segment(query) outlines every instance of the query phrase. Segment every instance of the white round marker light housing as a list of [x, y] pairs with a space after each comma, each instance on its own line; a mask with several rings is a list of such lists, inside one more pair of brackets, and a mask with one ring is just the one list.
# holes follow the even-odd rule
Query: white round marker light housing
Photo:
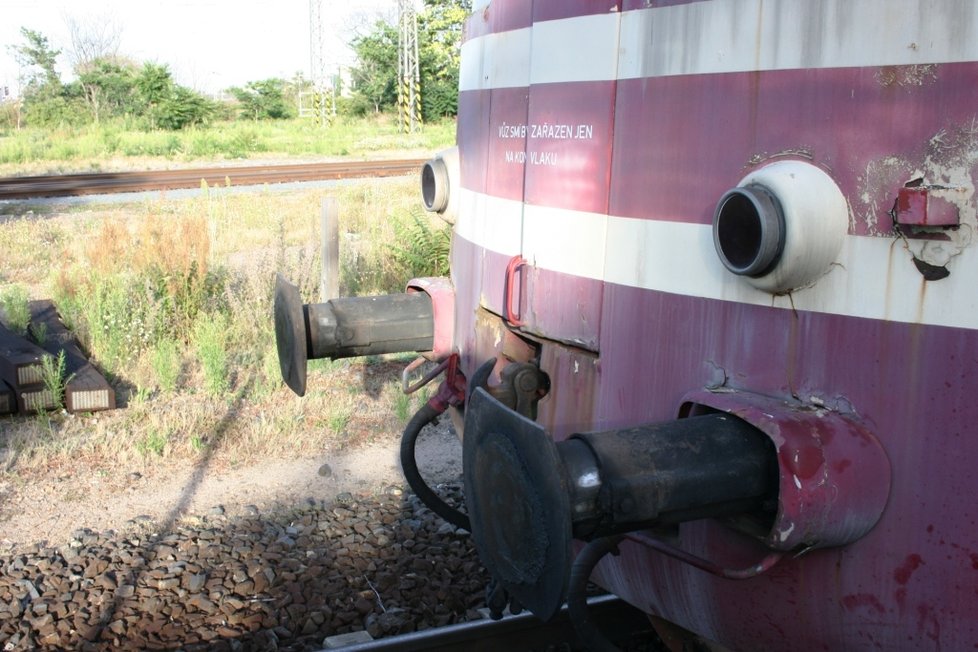
[[448, 224], [454, 224], [458, 210], [458, 204], [460, 168], [457, 147], [440, 152], [423, 165], [421, 173], [421, 184], [422, 200], [427, 211], [438, 213]]
[[776, 294], [783, 294], [811, 284], [823, 275], [837, 258], [848, 231], [848, 206], [842, 193], [828, 174], [816, 166], [801, 161], [781, 161], [763, 167], [746, 176], [737, 186], [724, 194], [718, 203], [713, 220], [714, 245], [721, 261], [728, 270], [744, 278], [755, 287]]

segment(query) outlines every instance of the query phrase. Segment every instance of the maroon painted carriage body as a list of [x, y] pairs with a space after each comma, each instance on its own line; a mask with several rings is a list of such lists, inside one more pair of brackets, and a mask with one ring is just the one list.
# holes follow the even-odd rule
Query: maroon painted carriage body
[[[503, 351], [512, 332], [536, 346], [551, 389], [538, 405], [537, 422], [558, 441], [574, 433], [615, 429], [718, 410], [743, 418], [769, 436], [778, 450], [780, 505], [770, 531], [755, 536], [711, 519], [684, 522], [670, 545], [729, 569], [748, 569], [778, 551], [785, 557], [744, 580], [719, 577], [649, 546], [654, 533], [633, 533], [597, 571], [602, 585], [649, 612], [736, 650], [978, 649], [978, 399], [978, 264], [975, 184], [978, 167], [978, 5], [966, 0], [706, 0], [494, 0], [475, 3], [463, 48], [458, 130], [459, 169], [452, 260], [455, 346], [466, 374]], [[719, 201], [730, 189], [770, 187], [787, 212], [787, 237], [775, 269], [741, 275], [724, 266], [714, 234]]]

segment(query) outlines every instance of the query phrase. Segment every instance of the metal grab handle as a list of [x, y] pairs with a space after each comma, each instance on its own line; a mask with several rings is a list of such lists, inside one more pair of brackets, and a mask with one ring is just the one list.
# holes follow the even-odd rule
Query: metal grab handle
[[404, 394], [411, 394], [417, 391], [429, 383], [446, 369], [448, 368], [451, 357], [446, 359], [441, 362], [432, 370], [426, 374], [419, 380], [413, 384], [410, 383], [410, 376], [414, 371], [429, 360], [422, 356], [419, 357], [406, 366], [402, 373], [402, 390]]
[[515, 255], [509, 262], [507, 266], [504, 293], [504, 301], [505, 319], [513, 326], [518, 327], [524, 325], [520, 314], [513, 310], [512, 302], [513, 298], [516, 276], [519, 269], [528, 263], [521, 255]]

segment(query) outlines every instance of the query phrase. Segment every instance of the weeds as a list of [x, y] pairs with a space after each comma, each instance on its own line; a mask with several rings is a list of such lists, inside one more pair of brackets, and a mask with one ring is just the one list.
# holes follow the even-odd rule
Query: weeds
[[156, 378], [158, 386], [161, 391], [168, 393], [175, 391], [181, 370], [180, 352], [174, 339], [164, 338], [157, 342], [152, 352], [151, 362]]
[[133, 392], [129, 396], [130, 407], [141, 407], [146, 404], [150, 397], [150, 393], [149, 389], [143, 386], [137, 386]]
[[228, 357], [225, 345], [225, 332], [227, 328], [226, 319], [222, 313], [216, 313], [211, 318], [198, 321], [194, 334], [195, 342], [199, 361], [202, 369], [205, 389], [214, 396], [221, 396], [229, 390], [230, 386], [229, 378]]
[[347, 427], [351, 419], [352, 415], [350, 411], [341, 409], [330, 414], [327, 421], [330, 431], [336, 434], [343, 434]]
[[45, 392], [50, 396], [54, 411], [61, 411], [64, 407], [65, 386], [70, 379], [65, 377], [66, 365], [64, 349], [57, 356], [47, 355], [43, 356], [41, 360], [42, 370], [41, 374]]
[[43, 322], [40, 322], [30, 325], [30, 335], [38, 345], [43, 346], [47, 340], [47, 323]]
[[0, 305], [3, 309], [7, 324], [12, 331], [20, 335], [26, 335], [28, 325], [30, 321], [29, 302], [29, 297], [26, 289], [19, 285], [14, 285], [0, 294]]
[[145, 436], [136, 443], [137, 450], [143, 455], [148, 457], [154, 455], [158, 457], [162, 457], [168, 443], [169, 439], [167, 434], [154, 428], [149, 431]]
[[397, 388], [394, 406], [396, 416], [400, 422], [407, 423], [411, 415], [410, 413], [411, 403], [411, 395], [404, 393]]
[[206, 444], [205, 440], [201, 437], [197, 435], [191, 435], [189, 442], [190, 448], [194, 453], [198, 453], [202, 452], [206, 448]]

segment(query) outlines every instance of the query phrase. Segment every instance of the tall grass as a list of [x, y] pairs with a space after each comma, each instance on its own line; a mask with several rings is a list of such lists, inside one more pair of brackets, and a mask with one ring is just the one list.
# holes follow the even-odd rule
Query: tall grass
[[[213, 187], [196, 198], [179, 201], [160, 199], [133, 206], [102, 206], [44, 221], [59, 249], [47, 254], [51, 272], [39, 282], [36, 260], [43, 246], [27, 237], [10, 237], [10, 232], [33, 233], [24, 223], [39, 223], [30, 216], [0, 222], [0, 238], [35, 252], [13, 252], [10, 279], [29, 279], [34, 288], [46, 284], [61, 313], [98, 365], [110, 374], [121, 396], [131, 395], [127, 409], [98, 416], [97, 425], [50, 415], [44, 428], [35, 420], [18, 420], [13, 442], [27, 453], [20, 458], [26, 464], [54, 464], [76, 458], [110, 462], [143, 463], [158, 457], [199, 456], [219, 442], [224, 453], [242, 460], [271, 454], [320, 451], [327, 445], [344, 445], [399, 429], [410, 405], [375, 379], [386, 363], [367, 364], [355, 361], [310, 366], [309, 394], [299, 402], [282, 385], [276, 354], [272, 310], [275, 272], [281, 272], [299, 287], [304, 301], [318, 301], [321, 190], [282, 194], [267, 192], [237, 194]], [[436, 274], [448, 242], [438, 222], [415, 210], [417, 195], [415, 179], [387, 179], [337, 186], [329, 191], [338, 200], [341, 240], [341, 292], [346, 295], [400, 292], [410, 276]], [[229, 411], [248, 417], [228, 418]]]
[[172, 161], [194, 161], [202, 159], [241, 159], [264, 155], [315, 157], [328, 156], [375, 157], [380, 154], [391, 156], [407, 152], [431, 152], [450, 146], [455, 141], [455, 123], [449, 120], [425, 125], [420, 133], [407, 135], [398, 132], [394, 120], [382, 116], [360, 119], [340, 118], [328, 128], [318, 129], [310, 121], [301, 119], [257, 122], [227, 122], [175, 132], [165, 131], [145, 132], [121, 122], [53, 130], [24, 129], [11, 131], [0, 138], [0, 175], [23, 173], [25, 167], [55, 170], [101, 168], [105, 161], [119, 158], [149, 157]]

